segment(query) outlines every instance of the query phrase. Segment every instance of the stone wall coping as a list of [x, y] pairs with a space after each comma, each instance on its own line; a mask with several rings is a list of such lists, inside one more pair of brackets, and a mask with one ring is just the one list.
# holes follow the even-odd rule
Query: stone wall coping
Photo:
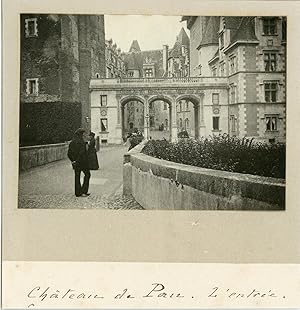
[[50, 148], [54, 147], [65, 146], [69, 144], [70, 142], [69, 140], [68, 142], [53, 144], [37, 145], [31, 146], [27, 146], [19, 147], [20, 151], [22, 151], [34, 149]]
[[157, 165], [163, 166], [171, 169], [190, 172], [197, 174], [204, 174], [209, 176], [213, 176], [240, 181], [254, 182], [264, 184], [281, 186], [285, 187], [285, 179], [274, 178], [248, 174], [218, 170], [211, 169], [193, 166], [188, 165], [169, 161], [157, 158], [141, 153], [137, 151], [128, 155], [138, 159]]

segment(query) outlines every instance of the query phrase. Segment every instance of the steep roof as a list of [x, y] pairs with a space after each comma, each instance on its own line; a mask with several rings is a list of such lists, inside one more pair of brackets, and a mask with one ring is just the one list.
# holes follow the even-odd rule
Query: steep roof
[[146, 64], [146, 59], [152, 63], [154, 63], [155, 69], [155, 77], [162, 77], [164, 72], [163, 67], [163, 54], [162, 50], [151, 50], [149, 51], [144, 51], [133, 53], [126, 53], [124, 56], [124, 61], [127, 68], [127, 70], [139, 70], [141, 74], [143, 69], [143, 64]]
[[238, 29], [234, 36], [232, 37], [231, 42], [232, 43], [236, 42], [237, 41], [258, 41], [258, 40], [255, 34], [255, 25], [254, 18], [252, 17], [243, 17], [241, 21]]
[[182, 27], [179, 34], [177, 38], [177, 41], [183, 45], [189, 46], [190, 41], [188, 35], [187, 36], [186, 32], [183, 27]]
[[198, 47], [199, 48], [204, 45], [209, 45], [216, 44], [216, 46], [219, 42], [219, 36], [218, 34], [220, 22], [220, 17], [215, 16], [211, 16], [208, 21], [205, 32], [201, 41]]
[[224, 23], [226, 28], [229, 29], [238, 29], [239, 26], [241, 21], [242, 17], [236, 16], [225, 16], [223, 17], [223, 21]]
[[182, 51], [181, 47], [184, 46], [185, 46], [189, 47], [190, 41], [190, 40], [184, 29], [185, 28], [181, 28], [179, 35], [176, 38], [176, 40], [173, 47], [170, 51], [169, 53], [169, 57], [174, 57], [176, 58], [181, 56], [182, 55]]
[[133, 40], [133, 41], [129, 50], [129, 52], [141, 52], [141, 50], [139, 44], [137, 40]]

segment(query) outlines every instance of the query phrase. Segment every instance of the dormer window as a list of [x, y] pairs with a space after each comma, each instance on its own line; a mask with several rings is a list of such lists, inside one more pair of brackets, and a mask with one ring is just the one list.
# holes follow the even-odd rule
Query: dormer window
[[147, 68], [145, 69], [144, 70], [144, 74], [146, 78], [153, 77], [153, 72], [152, 68]]
[[277, 33], [277, 27], [276, 23], [277, 19], [274, 17], [267, 17], [263, 18], [263, 34], [266, 35], [276, 35]]

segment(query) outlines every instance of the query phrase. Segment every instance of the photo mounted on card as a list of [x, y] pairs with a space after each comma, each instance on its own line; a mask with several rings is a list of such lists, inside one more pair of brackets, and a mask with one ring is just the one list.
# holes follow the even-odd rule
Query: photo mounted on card
[[243, 9], [238, 9], [236, 1], [216, 2], [186, 2], [184, 9], [179, 1], [172, 2], [172, 9], [166, 4], [129, 1], [125, 3], [91, 1], [88, 7], [79, 1], [54, 3], [33, 1], [29, 4], [5, 1], [3, 20], [3, 147], [3, 307], [10, 308], [195, 308], [296, 307], [300, 305], [297, 277], [300, 273], [300, 244], [298, 188], [300, 171], [298, 161], [299, 147], [292, 137], [300, 129], [297, 117], [299, 113], [297, 85], [299, 71], [299, 35], [297, 31], [300, 5], [293, 2], [243, 2]]

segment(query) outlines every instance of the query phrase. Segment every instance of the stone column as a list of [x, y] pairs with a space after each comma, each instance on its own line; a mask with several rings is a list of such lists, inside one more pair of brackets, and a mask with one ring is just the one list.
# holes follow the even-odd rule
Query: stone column
[[200, 102], [198, 116], [199, 114], [199, 136], [201, 139], [201, 136], [205, 136], [205, 129], [204, 112], [204, 94], [201, 94], [200, 97]]
[[150, 123], [149, 106], [148, 97], [145, 96], [144, 99], [144, 137], [145, 139], [149, 139], [150, 129]]
[[177, 140], [177, 130], [178, 132], [177, 125], [177, 119], [176, 104], [176, 100], [177, 99], [173, 98], [171, 106], [171, 139], [172, 142], [176, 142]]
[[117, 107], [117, 118], [116, 131], [116, 135], [115, 139], [116, 143], [121, 144], [122, 144], [123, 141], [122, 136], [122, 132], [121, 115], [121, 106], [120, 102], [121, 96], [117, 94], [116, 97], [117, 105], [116, 109]]

